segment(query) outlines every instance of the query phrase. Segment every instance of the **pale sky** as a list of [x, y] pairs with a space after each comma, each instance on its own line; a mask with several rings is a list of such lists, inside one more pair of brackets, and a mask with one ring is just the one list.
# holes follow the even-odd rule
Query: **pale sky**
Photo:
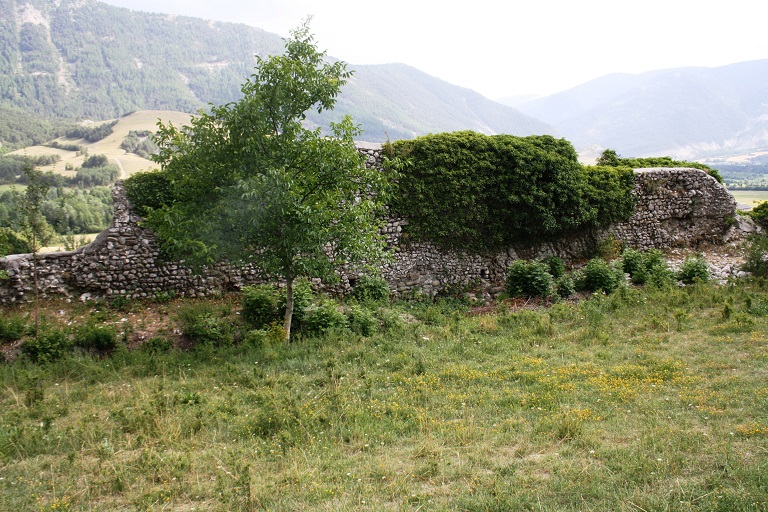
[[220, 21], [241, 22], [287, 37], [290, 29], [297, 27], [308, 14], [313, 16], [311, 28], [320, 49], [351, 64], [405, 63], [455, 85], [473, 89], [491, 99], [524, 94], [546, 95], [558, 92], [610, 73], [634, 73], [685, 66], [713, 67], [751, 60], [768, 59], [768, 39], [765, 35], [768, 5], [764, 0], [632, 0], [474, 0], [455, 2], [448, 0], [389, 0], [373, 2], [357, 0], [103, 0], [110, 4], [146, 11], [187, 15]]

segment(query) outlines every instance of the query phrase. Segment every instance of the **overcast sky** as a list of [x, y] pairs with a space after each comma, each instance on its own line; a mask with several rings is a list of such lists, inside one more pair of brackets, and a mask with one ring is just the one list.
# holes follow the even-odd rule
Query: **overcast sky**
[[308, 15], [314, 15], [311, 27], [320, 49], [351, 64], [405, 63], [451, 83], [476, 90], [491, 99], [524, 94], [547, 95], [576, 86], [597, 77], [616, 72], [633, 73], [684, 66], [715, 66], [768, 58], [768, 39], [765, 35], [768, 5], [764, 0], [649, 0], [628, 2], [619, 0], [467, 0], [455, 3], [448, 0], [388, 0], [375, 2], [348, 0], [104, 0], [109, 4], [147, 11], [180, 14], [222, 21], [242, 22], [286, 37]]

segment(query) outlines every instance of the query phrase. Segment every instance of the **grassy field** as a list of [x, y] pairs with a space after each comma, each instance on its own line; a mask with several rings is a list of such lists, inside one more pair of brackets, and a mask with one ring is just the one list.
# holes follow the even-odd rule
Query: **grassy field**
[[729, 191], [739, 203], [743, 203], [753, 207], [763, 202], [768, 201], [768, 191], [735, 190], [729, 190]]
[[[155, 131], [158, 119], [178, 125], [189, 123], [190, 115], [185, 113], [169, 111], [140, 111], [121, 118], [113, 130], [113, 134], [95, 143], [90, 143], [82, 139], [57, 139], [60, 143], [81, 145], [87, 147], [90, 155], [106, 155], [112, 163], [118, 164], [125, 174], [121, 177], [127, 177], [141, 170], [147, 170], [155, 166], [152, 162], [121, 149], [120, 145], [131, 130], [139, 131], [144, 130]], [[63, 175], [69, 175], [74, 176], [74, 171], [65, 171], [65, 165], [70, 162], [74, 168], [81, 165], [84, 159], [83, 155], [77, 156], [75, 152], [43, 146], [33, 146], [12, 153], [32, 156], [57, 154], [61, 157], [61, 161], [54, 165], [38, 167], [43, 171], [53, 171]]]
[[[75, 325], [90, 321], [115, 326], [132, 351], [121, 347], [109, 357], [82, 354], [42, 366], [20, 360], [0, 366], [0, 510], [164, 510], [483, 511], [534, 510], [687, 511], [691, 510], [768, 511], [768, 287], [764, 281], [719, 287], [709, 284], [659, 290], [623, 288], [613, 294], [526, 310], [506, 303], [475, 310], [452, 302], [379, 305], [380, 331], [365, 338], [345, 330], [284, 344], [162, 351], [156, 341], [156, 353], [135, 349], [138, 342], [158, 333], [174, 340], [175, 320], [190, 301], [79, 304], [60, 301], [47, 303], [48, 321]], [[228, 318], [237, 319], [238, 295], [229, 295], [208, 305]], [[22, 318], [32, 307], [4, 309], [5, 318]]]

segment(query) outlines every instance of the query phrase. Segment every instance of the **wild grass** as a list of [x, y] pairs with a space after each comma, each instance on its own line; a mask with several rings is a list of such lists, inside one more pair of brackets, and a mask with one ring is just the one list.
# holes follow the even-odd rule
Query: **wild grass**
[[534, 310], [511, 311], [500, 304], [494, 313], [471, 314], [465, 307], [444, 303], [388, 304], [378, 318], [388, 318], [389, 328], [365, 337], [343, 330], [285, 345], [204, 347], [191, 351], [146, 351], [118, 348], [110, 357], [74, 356], [43, 366], [19, 360], [0, 366], [0, 510], [423, 510], [484, 510], [755, 511], [768, 509], [768, 300], [765, 281], [718, 287], [708, 282], [682, 288], [620, 288], [616, 293]]

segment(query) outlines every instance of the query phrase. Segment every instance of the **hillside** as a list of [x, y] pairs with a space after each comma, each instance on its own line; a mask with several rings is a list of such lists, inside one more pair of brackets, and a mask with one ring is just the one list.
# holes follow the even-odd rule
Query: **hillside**
[[[209, 103], [220, 104], [235, 100], [240, 96], [240, 87], [256, 64], [256, 57], [282, 52], [282, 40], [278, 35], [245, 25], [133, 11], [90, 0], [0, 0], [0, 109], [4, 118], [21, 120], [0, 122], [0, 141], [11, 144], [19, 131], [38, 124], [38, 119], [101, 120], [119, 117], [136, 110], [169, 110], [193, 112]], [[533, 134], [550, 132], [549, 127], [505, 106], [493, 102], [469, 90], [457, 87], [406, 66], [351, 66], [357, 73], [344, 90], [337, 114], [350, 113], [364, 128], [367, 139], [377, 141], [456, 129], [473, 129], [489, 133]], [[51, 130], [47, 130], [33, 141], [40, 143]]]
[[[113, 128], [113, 133], [103, 139], [93, 143], [87, 141], [83, 139], [59, 138], [55, 140], [63, 145], [69, 144], [86, 147], [90, 155], [105, 155], [113, 163], [117, 164], [122, 169], [121, 177], [126, 177], [141, 170], [146, 170], [156, 165], [151, 161], [126, 151], [120, 147], [130, 131], [155, 131], [158, 119], [162, 119], [166, 123], [171, 122], [176, 125], [182, 125], [189, 122], [190, 115], [182, 112], [166, 111], [140, 111], [121, 118]], [[74, 175], [74, 171], [64, 171], [66, 164], [71, 164], [74, 168], [79, 167], [83, 162], [86, 156], [69, 150], [39, 145], [29, 147], [9, 153], [26, 155], [33, 157], [41, 155], [57, 155], [62, 159], [55, 164], [37, 167], [43, 171], [52, 171], [65, 175]]]
[[638, 75], [620, 74], [604, 76], [567, 91], [519, 105], [520, 111], [551, 124], [578, 148], [595, 145], [614, 149], [624, 156], [668, 155], [681, 159], [697, 159], [747, 154], [768, 149], [768, 59], [712, 68], [679, 68], [650, 72]]

